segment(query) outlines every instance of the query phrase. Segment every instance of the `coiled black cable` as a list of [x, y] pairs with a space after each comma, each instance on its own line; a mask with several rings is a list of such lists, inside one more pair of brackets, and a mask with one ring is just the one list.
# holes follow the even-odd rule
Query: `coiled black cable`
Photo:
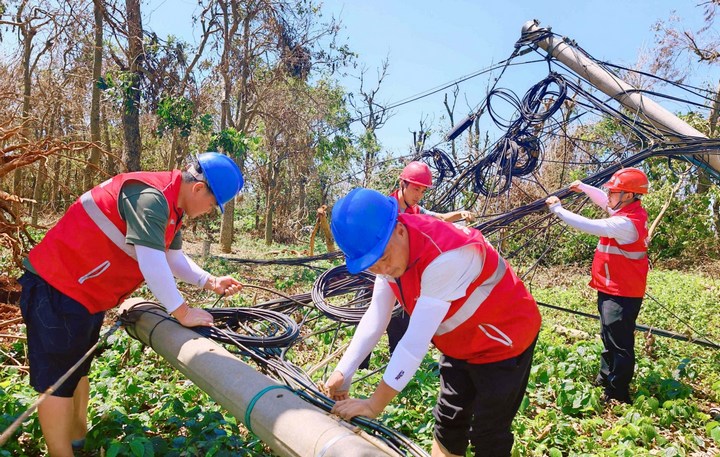
[[214, 327], [194, 327], [193, 330], [206, 337], [227, 344], [234, 344], [238, 342], [249, 347], [261, 347], [268, 348], [287, 347], [298, 338], [300, 332], [297, 323], [288, 315], [267, 309], [251, 308], [205, 308], [214, 318]]
[[452, 161], [445, 151], [436, 147], [431, 149], [423, 151], [420, 158], [431, 158], [433, 161], [434, 167], [437, 171], [436, 177], [435, 186], [441, 185], [445, 178], [451, 178], [457, 175], [457, 171]]
[[[345, 265], [341, 265], [328, 270], [318, 277], [313, 286], [311, 294], [315, 306], [327, 317], [338, 322], [357, 324], [369, 306], [375, 277], [372, 273], [364, 271], [356, 275], [349, 274]], [[341, 296], [351, 294], [351, 299], [339, 305], [331, 304], [328, 298]], [[399, 312], [401, 306], [396, 303], [394, 312]]]

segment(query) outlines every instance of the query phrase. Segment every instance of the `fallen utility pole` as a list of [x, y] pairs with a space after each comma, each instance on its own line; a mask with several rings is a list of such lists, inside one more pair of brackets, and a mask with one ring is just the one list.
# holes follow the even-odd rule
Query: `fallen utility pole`
[[[579, 49], [575, 47], [565, 39], [550, 35], [537, 42], [538, 46], [571, 69], [601, 91], [619, 102], [626, 108], [638, 114], [648, 122], [668, 135], [672, 142], [679, 142], [689, 137], [708, 139], [706, 136], [643, 94], [636, 88], [617, 77], [608, 69], [591, 59]], [[700, 154], [693, 156], [692, 162], [704, 168], [710, 168], [715, 176], [720, 176], [720, 157], [716, 154]], [[538, 20], [532, 20], [525, 23], [522, 28], [522, 35], [537, 34], [550, 28], [540, 28]]]
[[128, 333], [153, 349], [251, 430], [277, 454], [284, 457], [304, 457], [311, 456], [334, 457], [356, 456], [360, 457], [399, 456], [393, 450], [356, 427], [340, 420], [301, 399], [288, 389], [253, 369], [218, 344], [181, 325], [153, 303], [135, 298], [126, 301], [120, 306], [121, 312], [127, 312], [125, 326]]

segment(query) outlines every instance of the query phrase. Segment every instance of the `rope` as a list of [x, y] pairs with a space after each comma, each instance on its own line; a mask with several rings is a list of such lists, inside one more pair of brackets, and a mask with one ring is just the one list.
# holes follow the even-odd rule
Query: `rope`
[[211, 256], [212, 259], [240, 263], [268, 265], [273, 264], [282, 265], [305, 266], [311, 262], [325, 260], [332, 260], [342, 256], [341, 250], [312, 256], [290, 258], [272, 259], [246, 259], [233, 257], [217, 256]]

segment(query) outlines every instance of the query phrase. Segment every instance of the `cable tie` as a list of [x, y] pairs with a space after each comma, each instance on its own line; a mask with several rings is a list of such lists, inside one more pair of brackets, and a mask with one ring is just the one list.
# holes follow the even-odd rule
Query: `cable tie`
[[257, 401], [266, 393], [272, 390], [277, 389], [286, 389], [291, 392], [295, 393], [291, 388], [285, 385], [272, 385], [263, 389], [254, 396], [249, 403], [245, 415], [244, 422], [247, 429], [252, 433], [254, 433], [251, 426], [251, 414]]

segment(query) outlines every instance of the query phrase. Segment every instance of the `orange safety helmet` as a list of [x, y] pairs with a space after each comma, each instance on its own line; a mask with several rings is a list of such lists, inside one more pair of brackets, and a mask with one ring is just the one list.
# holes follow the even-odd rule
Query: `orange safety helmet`
[[609, 181], [604, 186], [611, 191], [621, 191], [630, 192], [638, 194], [647, 194], [649, 187], [649, 182], [645, 173], [641, 170], [637, 168], [623, 168], [613, 174]]
[[403, 169], [399, 177], [400, 179], [411, 183], [429, 188], [433, 188], [432, 181], [432, 174], [428, 165], [422, 162], [416, 161], [412, 161]]

